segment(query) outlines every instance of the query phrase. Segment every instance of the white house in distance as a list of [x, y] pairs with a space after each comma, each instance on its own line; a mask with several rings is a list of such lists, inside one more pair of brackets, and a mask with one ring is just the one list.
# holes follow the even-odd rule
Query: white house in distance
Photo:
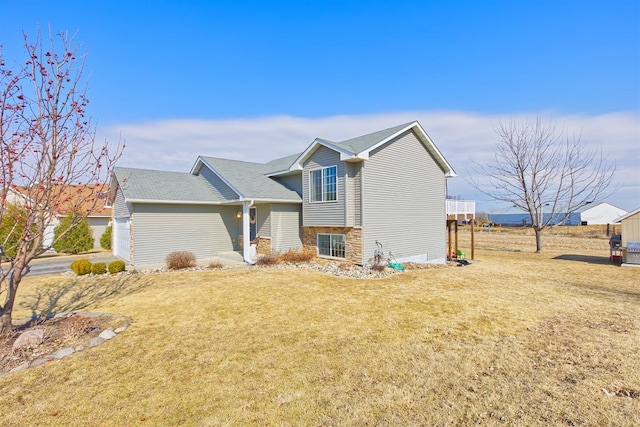
[[[553, 216], [552, 224], [572, 226], [581, 225], [599, 225], [614, 224], [619, 217], [626, 214], [626, 211], [608, 203], [601, 203], [594, 206], [589, 205], [585, 206], [582, 210], [568, 214], [562, 210], [558, 210]], [[512, 207], [497, 212], [493, 212], [488, 214], [490, 220], [496, 223], [506, 226], [528, 226], [532, 223], [529, 213]], [[551, 213], [545, 210], [544, 215], [544, 221], [548, 219]]]
[[607, 203], [601, 203], [597, 205], [586, 209], [580, 212], [580, 225], [588, 225], [611, 224], [618, 223], [617, 219], [622, 216], [627, 214], [627, 211]]

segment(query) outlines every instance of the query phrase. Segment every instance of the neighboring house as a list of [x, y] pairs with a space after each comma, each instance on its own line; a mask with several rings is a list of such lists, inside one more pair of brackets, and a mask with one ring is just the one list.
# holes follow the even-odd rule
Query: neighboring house
[[[564, 212], [558, 212], [554, 214], [551, 223], [553, 225], [565, 225], [569, 226], [578, 225], [596, 225], [613, 224], [617, 218], [626, 213], [623, 209], [618, 208], [608, 203], [601, 203], [593, 207], [585, 206], [581, 211], [573, 212], [568, 215]], [[495, 223], [507, 226], [531, 226], [531, 219], [529, 213], [510, 208], [504, 211], [491, 213], [488, 214], [489, 220]], [[543, 221], [546, 221], [552, 215], [548, 212], [543, 213]]]
[[[54, 232], [55, 228], [59, 223], [61, 218], [65, 216], [69, 213], [76, 212], [87, 216], [87, 223], [91, 228], [94, 240], [94, 249], [100, 248], [100, 238], [108, 226], [111, 220], [112, 212], [111, 207], [104, 204], [107, 199], [103, 186], [97, 185], [66, 185], [54, 190], [54, 193], [58, 193], [59, 205], [51, 220], [45, 229], [43, 237], [43, 248], [51, 247], [54, 237]], [[6, 201], [10, 204], [22, 204], [30, 200], [28, 188], [19, 187], [12, 189], [7, 193]]]
[[615, 222], [621, 222], [622, 257], [623, 264], [640, 265], [640, 208], [639, 208], [616, 219]]
[[106, 186], [100, 185], [69, 185], [64, 188], [62, 195], [63, 201], [57, 212], [56, 217], [48, 227], [49, 234], [45, 233], [45, 239], [43, 246], [51, 245], [54, 235], [54, 229], [59, 223], [60, 219], [70, 213], [76, 212], [86, 216], [86, 220], [92, 231], [92, 235], [94, 239], [94, 249], [101, 249], [100, 239], [110, 224], [112, 215], [112, 208], [106, 204], [108, 194], [105, 191]]
[[580, 225], [594, 225], [613, 224], [618, 222], [617, 219], [627, 213], [627, 211], [607, 203], [601, 203], [597, 205], [580, 211]]
[[117, 167], [114, 172], [111, 188], [114, 210], [113, 253], [134, 265], [162, 263], [170, 252], [184, 250], [192, 251], [198, 259], [212, 258], [224, 252], [241, 251], [246, 262], [253, 261], [252, 246], [257, 246], [257, 253], [283, 252], [291, 249], [312, 248], [321, 256], [365, 264], [371, 259], [379, 241], [385, 252], [391, 251], [398, 261], [444, 263], [446, 259], [446, 179], [456, 174], [417, 121], [340, 142], [315, 139], [304, 152], [263, 164], [200, 156], [189, 173], [182, 173]]

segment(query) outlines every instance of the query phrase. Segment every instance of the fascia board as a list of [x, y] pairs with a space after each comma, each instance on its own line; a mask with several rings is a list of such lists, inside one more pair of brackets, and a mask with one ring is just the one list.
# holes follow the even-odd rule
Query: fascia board
[[220, 202], [202, 201], [194, 201], [172, 200], [165, 200], [143, 199], [126, 199], [126, 203], [150, 204], [178, 204], [201, 205], [220, 205], [225, 204]]
[[225, 202], [220, 204], [227, 205], [241, 205], [245, 202], [251, 201], [255, 203], [279, 203], [298, 204], [302, 204], [302, 200], [277, 199], [250, 198], [251, 199], [243, 199]]
[[445, 172], [445, 176], [448, 178], [457, 176], [456, 172], [446, 160], [442, 154], [423, 128], [416, 120], [414, 122], [401, 129], [395, 133], [377, 143], [366, 150], [358, 154], [358, 156], [366, 155], [367, 160], [370, 152], [390, 141], [408, 130], [413, 128], [416, 132], [429, 152], [435, 157], [437, 162], [442, 166]]
[[614, 222], [617, 223], [621, 222], [621, 221], [625, 220], [630, 217], [635, 215], [640, 212], [640, 208], [637, 209], [615, 219]]
[[353, 158], [355, 154], [347, 151], [335, 145], [323, 140], [316, 138], [307, 148], [293, 163], [289, 170], [291, 171], [304, 169], [302, 165], [315, 150], [321, 146], [324, 146], [330, 149], [339, 153], [341, 161], [345, 161]]

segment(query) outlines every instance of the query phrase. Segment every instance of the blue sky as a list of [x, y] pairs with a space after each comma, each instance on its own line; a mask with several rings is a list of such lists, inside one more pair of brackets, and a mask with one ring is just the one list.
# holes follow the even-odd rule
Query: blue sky
[[569, 132], [580, 133], [586, 146], [603, 148], [617, 165], [619, 192], [608, 201], [629, 211], [640, 206], [640, 1], [633, 1], [347, 1], [298, 2], [288, 1], [196, 1], [20, 2], [0, 0], [0, 37], [5, 59], [21, 58], [21, 31], [33, 34], [38, 27], [75, 31], [88, 48], [90, 114], [97, 120], [99, 137], [114, 140], [121, 134], [128, 144], [122, 166], [188, 171], [199, 154], [262, 161], [303, 150], [316, 137], [340, 140], [418, 119], [460, 176], [450, 182], [450, 194], [478, 200], [482, 209], [491, 210], [494, 205], [473, 191], [464, 178], [471, 175], [470, 160], [487, 160], [495, 141], [492, 130], [499, 119], [527, 119], [541, 114]]

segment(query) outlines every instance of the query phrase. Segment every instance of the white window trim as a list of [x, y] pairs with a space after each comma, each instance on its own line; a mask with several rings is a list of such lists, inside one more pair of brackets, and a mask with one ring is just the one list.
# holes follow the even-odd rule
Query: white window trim
[[[308, 199], [310, 204], [333, 203], [339, 202], [339, 176], [338, 174], [339, 170], [338, 165], [330, 165], [332, 166], [320, 167], [308, 170]], [[312, 172], [325, 170], [326, 169], [336, 167], [336, 200], [324, 200], [314, 201], [312, 198], [312, 187], [313, 183], [312, 178]]]
[[[317, 233], [316, 238], [316, 248], [318, 257], [329, 259], [343, 260], [347, 259], [346, 256], [347, 256], [346, 245], [346, 234], [332, 233]], [[319, 240], [319, 236], [322, 236], [320, 235], [326, 236], [342, 236], [344, 241], [345, 248], [344, 249], [344, 257], [339, 257], [330, 255], [326, 255], [320, 254]], [[331, 243], [331, 237], [330, 238], [330, 245]]]

